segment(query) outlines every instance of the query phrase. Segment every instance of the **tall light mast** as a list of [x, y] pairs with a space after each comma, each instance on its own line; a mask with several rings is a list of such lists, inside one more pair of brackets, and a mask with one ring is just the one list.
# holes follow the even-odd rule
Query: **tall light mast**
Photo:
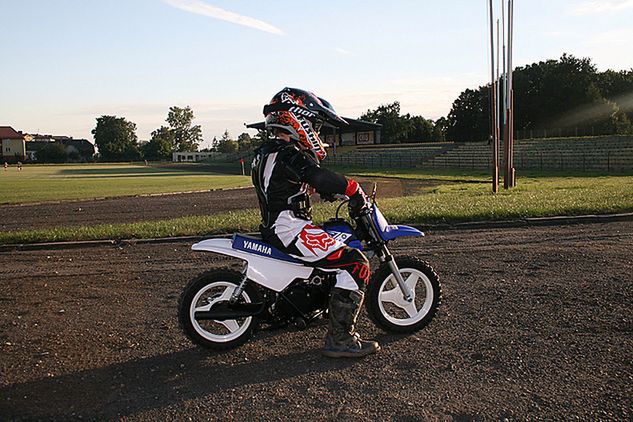
[[[494, 15], [493, 0], [488, 0], [490, 32], [491, 91], [491, 140], [493, 144], [493, 192], [498, 192], [499, 164], [499, 144], [502, 133], [504, 149], [504, 188], [508, 189], [516, 186], [515, 171], [513, 163], [514, 151], [514, 102], [512, 72], [513, 32], [513, 0], [507, 0], [507, 50], [506, 46], [506, 14], [505, 1], [501, 0], [501, 37], [499, 37], [499, 20], [496, 21], [497, 31], [496, 60], [496, 78], [495, 70], [494, 21]], [[501, 78], [499, 74], [499, 68], [500, 64], [502, 68]], [[501, 50], [501, 59], [498, 57]]]

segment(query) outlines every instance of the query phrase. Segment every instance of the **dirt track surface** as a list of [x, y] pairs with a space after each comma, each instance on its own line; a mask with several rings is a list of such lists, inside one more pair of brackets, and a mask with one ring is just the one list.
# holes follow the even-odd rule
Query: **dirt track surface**
[[205, 192], [144, 196], [110, 198], [98, 200], [74, 201], [64, 201], [56, 203], [13, 205], [0, 206], [1, 215], [0, 230], [9, 231], [27, 230], [63, 226], [83, 226], [97, 224], [111, 224], [175, 218], [184, 216], [205, 215], [226, 211], [257, 207], [257, 198], [253, 188], [218, 190]]
[[412, 336], [393, 336], [376, 329], [363, 315], [360, 332], [383, 343], [383, 351], [359, 361], [324, 359], [319, 353], [326, 326], [321, 325], [298, 331], [259, 332], [250, 342], [236, 350], [220, 354], [193, 347], [179, 330], [176, 317], [176, 302], [185, 282], [205, 269], [231, 263], [215, 256], [190, 252], [188, 244], [177, 243], [42, 251], [19, 251], [0, 254], [0, 420], [40, 419], [213, 420], [325, 420], [348, 421], [381, 420], [630, 420], [633, 416], [633, 329], [631, 307], [633, 300], [633, 223], [619, 223], [432, 233], [422, 240], [402, 240], [393, 244], [394, 253], [419, 255], [434, 265], [441, 277], [444, 296], [440, 314], [426, 329]]
[[[223, 212], [258, 207], [256, 194], [253, 188], [244, 188], [192, 193], [110, 198], [98, 200], [52, 202], [43, 204], [0, 205], [0, 231], [13, 231], [52, 228], [62, 226], [87, 226], [97, 224], [106, 224], [129, 223], [150, 220], [168, 219], [189, 216], [210, 215]], [[424, 186], [434, 185], [434, 181], [399, 180], [400, 179], [371, 179], [377, 181], [381, 197], [405, 196]], [[371, 191], [372, 185], [368, 182], [363, 184], [367, 192]], [[318, 202], [318, 195], [314, 195], [313, 199]]]

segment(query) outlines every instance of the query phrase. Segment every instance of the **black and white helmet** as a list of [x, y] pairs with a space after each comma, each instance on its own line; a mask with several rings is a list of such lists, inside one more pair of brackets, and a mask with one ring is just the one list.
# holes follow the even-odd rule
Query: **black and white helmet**
[[327, 101], [307, 91], [293, 88], [285, 88], [274, 96], [268, 105], [264, 106], [265, 124], [266, 129], [280, 129], [288, 133], [302, 148], [312, 150], [321, 161], [326, 155], [324, 145], [319, 136], [319, 131], [324, 123], [337, 128], [348, 124], [344, 119], [338, 116], [331, 104]]

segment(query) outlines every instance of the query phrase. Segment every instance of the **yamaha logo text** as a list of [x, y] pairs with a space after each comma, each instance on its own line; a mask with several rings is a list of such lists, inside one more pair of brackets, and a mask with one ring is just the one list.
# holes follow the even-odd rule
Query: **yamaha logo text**
[[255, 252], [262, 253], [267, 255], [271, 255], [272, 251], [271, 247], [270, 247], [253, 242], [249, 241], [244, 241], [244, 248]]

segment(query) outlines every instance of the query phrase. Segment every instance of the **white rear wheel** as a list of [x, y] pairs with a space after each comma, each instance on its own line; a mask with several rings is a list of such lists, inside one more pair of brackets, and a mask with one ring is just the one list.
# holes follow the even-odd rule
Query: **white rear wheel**
[[[179, 320], [186, 335], [196, 344], [215, 349], [227, 349], [243, 344], [251, 337], [256, 320], [254, 316], [229, 318], [220, 320], [214, 320], [201, 317], [200, 313], [210, 311], [212, 307], [220, 302], [228, 302], [241, 280], [242, 275], [238, 272], [227, 270], [215, 270], [203, 274], [190, 282], [182, 293], [179, 305]], [[253, 303], [258, 301], [259, 296], [256, 290], [248, 284], [238, 301], [242, 303]]]
[[[231, 297], [237, 285], [230, 282], [221, 281], [217, 281], [206, 285], [196, 293], [189, 307], [189, 317], [196, 332], [205, 339], [215, 342], [224, 343], [232, 341], [240, 337], [249, 327], [251, 323], [252, 317], [223, 320], [200, 320], [196, 319], [196, 312], [200, 312], [209, 311], [212, 306], [222, 301], [228, 301]], [[245, 303], [251, 303], [250, 297], [244, 292], [241, 297]]]

